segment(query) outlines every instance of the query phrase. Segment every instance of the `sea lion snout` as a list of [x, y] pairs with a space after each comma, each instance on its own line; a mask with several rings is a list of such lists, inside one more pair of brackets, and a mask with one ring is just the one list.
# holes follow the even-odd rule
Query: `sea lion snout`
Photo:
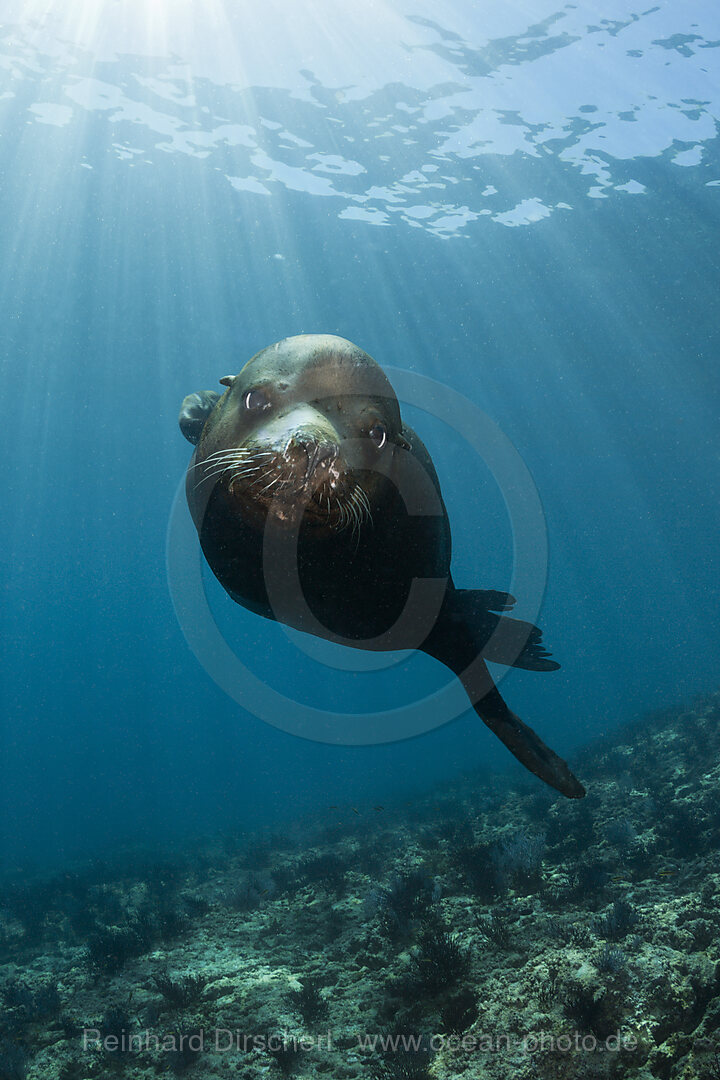
[[306, 439], [302, 437], [297, 441], [301, 446], [306, 455], [307, 465], [305, 476], [307, 482], [317, 475], [325, 473], [330, 471], [337, 460], [339, 452], [339, 447], [335, 442], [319, 441], [312, 438]]
[[301, 429], [290, 436], [283, 449], [282, 458], [305, 488], [318, 486], [327, 480], [336, 479], [344, 468], [344, 464], [340, 459], [340, 448], [337, 442], [316, 431], [305, 431]]
[[312, 485], [316, 486], [328, 478], [332, 470], [336, 475], [347, 467], [340, 452], [341, 437], [330, 419], [320, 411], [310, 406], [304, 405], [269, 419], [256, 429], [250, 442], [252, 449], [274, 456], [275, 466], [286, 475], [286, 486], [291, 486], [298, 492]]

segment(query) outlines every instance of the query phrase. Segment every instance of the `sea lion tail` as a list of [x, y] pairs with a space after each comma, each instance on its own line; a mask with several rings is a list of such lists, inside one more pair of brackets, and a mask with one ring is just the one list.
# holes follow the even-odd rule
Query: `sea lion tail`
[[[586, 794], [585, 789], [573, 774], [564, 760], [548, 747], [532, 729], [510, 710], [494, 683], [481, 652], [484, 646], [478, 644], [475, 622], [470, 627], [458, 617], [452, 617], [444, 611], [422, 647], [424, 651], [445, 663], [460, 679], [478, 715], [516, 758], [532, 773], [568, 798], [581, 798]], [[553, 669], [534, 667], [535, 671]], [[487, 659], [493, 658], [486, 651]]]

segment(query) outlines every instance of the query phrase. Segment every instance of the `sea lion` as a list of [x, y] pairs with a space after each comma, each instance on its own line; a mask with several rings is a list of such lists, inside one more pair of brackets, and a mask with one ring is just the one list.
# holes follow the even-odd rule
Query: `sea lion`
[[233, 600], [257, 614], [346, 645], [371, 650], [418, 648], [446, 664], [460, 678], [479, 717], [529, 770], [570, 799], [583, 797], [586, 791], [562, 760], [506, 706], [489, 673], [485, 660], [537, 671], [559, 668], [545, 649], [537, 626], [505, 616], [515, 599], [501, 591], [456, 589], [451, 576], [451, 532], [437, 476], [427, 448], [402, 418], [393, 387], [375, 360], [349, 341], [329, 334], [288, 337], [254, 355], [237, 375], [220, 378], [226, 392], [201, 391], [184, 398], [179, 417], [181, 431], [196, 448], [186, 475], [187, 500], [207, 563]]

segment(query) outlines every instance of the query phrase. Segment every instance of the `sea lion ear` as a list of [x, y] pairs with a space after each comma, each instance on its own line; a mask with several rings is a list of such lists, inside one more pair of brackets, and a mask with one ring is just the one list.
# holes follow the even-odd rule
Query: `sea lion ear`
[[218, 381], [223, 385], [227, 387], [231, 387], [234, 380], [236, 376], [225, 376]]
[[205, 390], [190, 394], [184, 398], [179, 415], [179, 425], [182, 433], [189, 442], [195, 444], [199, 441], [204, 425], [215, 406], [220, 399], [220, 395], [214, 391]]

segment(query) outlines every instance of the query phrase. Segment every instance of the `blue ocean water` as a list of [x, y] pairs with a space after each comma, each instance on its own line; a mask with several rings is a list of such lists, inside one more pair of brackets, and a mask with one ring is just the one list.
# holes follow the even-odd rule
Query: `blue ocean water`
[[[485, 410], [520, 453], [540, 493], [550, 546], [541, 624], [562, 670], [549, 676], [514, 671], [501, 685], [513, 708], [563, 754], [647, 710], [671, 705], [717, 686], [719, 563], [718, 392], [720, 17], [711, 3], [660, 3], [639, 14], [627, 0], [556, 6], [545, 0], [509, 5], [400, 3], [248, 6], [115, 0], [49, 5], [7, 0], [1, 30], [0, 142], [5, 485], [3, 524], [3, 846], [8, 864], [53, 861], [118, 845], [282, 823], [341, 804], [389, 803], [474, 767], [520, 771], [470, 713], [424, 736], [386, 745], [342, 748], [297, 738], [258, 720], [218, 689], [188, 648], [173, 611], [166, 574], [165, 538], [173, 500], [190, 456], [176, 420], [185, 393], [212, 387], [268, 343], [301, 332], [340, 333], [386, 364], [437, 379]], [[280, 629], [235, 607], [207, 582], [216, 618], [248, 666], [290, 698], [328, 708], [380, 710], [403, 705], [447, 682], [445, 670], [422, 656], [377, 673], [347, 673], [309, 659]], [[406, 411], [434, 454], [453, 528], [455, 580], [461, 587], [510, 587], [514, 538], [503, 496], [485, 464], [450, 426], [410, 408]]]

